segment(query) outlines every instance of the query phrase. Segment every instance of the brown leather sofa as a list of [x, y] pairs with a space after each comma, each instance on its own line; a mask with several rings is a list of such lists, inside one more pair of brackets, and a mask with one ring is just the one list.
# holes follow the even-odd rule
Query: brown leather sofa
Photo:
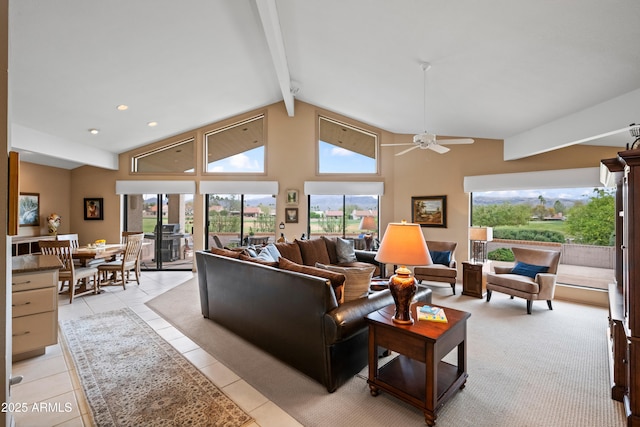
[[[372, 293], [368, 296], [339, 305], [329, 281], [319, 277], [244, 260], [231, 258], [198, 250], [196, 257], [202, 315], [212, 320], [324, 385], [331, 393], [366, 366], [368, 361], [368, 330], [364, 315], [394, 303], [388, 290]], [[431, 290], [419, 285], [416, 299], [427, 303], [431, 302]]]

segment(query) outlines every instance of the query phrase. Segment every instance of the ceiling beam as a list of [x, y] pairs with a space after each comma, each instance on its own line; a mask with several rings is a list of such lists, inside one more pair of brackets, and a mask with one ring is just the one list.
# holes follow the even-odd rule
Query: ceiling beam
[[504, 161], [513, 160], [599, 139], [622, 132], [628, 132], [631, 123], [640, 123], [640, 116], [637, 111], [637, 107], [640, 103], [640, 88], [633, 91], [596, 105], [510, 137], [504, 140]]
[[293, 97], [289, 71], [283, 39], [275, 0], [256, 0], [256, 2], [263, 28], [279, 83], [288, 115], [294, 117], [294, 95]]

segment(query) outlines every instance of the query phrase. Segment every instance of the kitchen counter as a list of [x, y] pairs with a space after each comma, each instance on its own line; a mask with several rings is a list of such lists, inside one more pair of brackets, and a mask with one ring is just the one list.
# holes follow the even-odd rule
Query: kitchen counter
[[22, 255], [12, 257], [12, 273], [16, 274], [43, 271], [62, 268], [62, 264], [56, 255]]

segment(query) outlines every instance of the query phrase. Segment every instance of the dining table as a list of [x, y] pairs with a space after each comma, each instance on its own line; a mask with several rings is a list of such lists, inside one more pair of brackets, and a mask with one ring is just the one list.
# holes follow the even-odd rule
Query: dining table
[[124, 252], [126, 245], [118, 243], [119, 244], [110, 244], [91, 246], [83, 246], [73, 249], [72, 253], [72, 257], [79, 260], [82, 266], [86, 266], [91, 260], [109, 260], [115, 256]]

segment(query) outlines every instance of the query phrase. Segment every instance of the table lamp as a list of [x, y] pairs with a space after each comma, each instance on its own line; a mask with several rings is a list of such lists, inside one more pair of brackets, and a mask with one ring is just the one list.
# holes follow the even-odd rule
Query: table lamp
[[487, 242], [493, 240], [493, 231], [492, 227], [469, 227], [469, 240], [472, 241], [472, 261], [477, 262], [484, 263], [487, 258]]
[[415, 279], [406, 265], [428, 265], [432, 262], [424, 236], [419, 225], [404, 221], [400, 223], [389, 223], [384, 234], [379, 248], [375, 258], [378, 262], [399, 265], [394, 274], [389, 280], [389, 287], [396, 306], [395, 314], [392, 319], [397, 324], [413, 324], [410, 307], [411, 302], [417, 289]]
[[371, 250], [373, 239], [372, 231], [377, 229], [375, 218], [372, 216], [363, 216], [360, 223], [359, 228], [361, 230], [365, 233], [364, 238], [367, 252]]

